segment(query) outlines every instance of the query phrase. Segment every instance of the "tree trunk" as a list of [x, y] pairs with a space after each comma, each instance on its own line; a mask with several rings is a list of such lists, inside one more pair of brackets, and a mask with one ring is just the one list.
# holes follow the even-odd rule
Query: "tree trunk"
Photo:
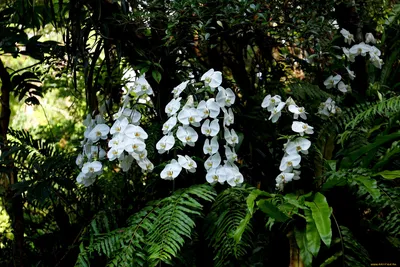
[[[6, 193], [5, 193], [6, 209], [11, 218], [14, 237], [13, 246], [13, 256], [14, 266], [24, 266], [24, 257], [25, 253], [24, 248], [24, 227], [23, 206], [22, 195], [16, 195], [14, 190], [11, 187], [18, 182], [16, 168], [15, 170], [11, 156], [8, 156], [8, 164], [6, 169], [10, 172], [1, 173], [1, 184], [4, 186]], [[12, 89], [11, 78], [1, 59], [0, 60], [0, 77], [2, 84], [0, 101], [1, 108], [0, 117], [1, 121], [0, 126], [0, 132], [1, 136], [0, 144], [0, 148], [3, 156], [9, 149], [7, 142], [7, 136], [11, 113], [10, 106], [10, 93]]]

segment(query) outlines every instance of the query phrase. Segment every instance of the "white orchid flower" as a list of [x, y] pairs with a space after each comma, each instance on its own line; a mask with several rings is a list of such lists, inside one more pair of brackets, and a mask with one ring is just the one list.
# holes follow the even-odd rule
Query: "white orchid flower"
[[297, 121], [294, 121], [292, 124], [292, 129], [293, 131], [298, 133], [302, 136], [305, 134], [303, 133], [310, 134], [314, 134], [313, 127], [305, 123]]
[[166, 165], [164, 169], [161, 171], [160, 176], [162, 179], [169, 180], [174, 180], [180, 173], [182, 169], [182, 167], [174, 158], [170, 163]]
[[369, 43], [376, 44], [376, 41], [372, 33], [366, 33], [365, 38], [365, 43]]
[[346, 67], [346, 69], [349, 75], [349, 78], [352, 80], [356, 77], [354, 71], [352, 71], [348, 68], [350, 67]]
[[349, 86], [343, 83], [345, 82], [341, 81], [340, 81], [338, 85], [338, 90], [344, 93], [345, 93], [349, 90], [348, 89]]
[[140, 96], [145, 94], [149, 95], [153, 95], [153, 91], [150, 85], [145, 78], [144, 75], [141, 75], [135, 82], [135, 86], [133, 90], [137, 96]]
[[115, 121], [113, 125], [110, 130], [110, 134], [114, 135], [116, 134], [123, 133], [126, 128], [127, 127], [129, 123], [127, 118], [125, 116], [124, 118], [120, 118], [116, 120]]
[[233, 187], [239, 184], [242, 184], [244, 180], [244, 178], [242, 174], [237, 170], [235, 168], [229, 167], [225, 167], [226, 170], [228, 170], [229, 176], [230, 177], [226, 180], [229, 185]]
[[341, 79], [341, 77], [339, 74], [335, 76], [330, 76], [324, 81], [324, 85], [325, 85], [327, 89], [333, 88], [338, 84]]
[[224, 130], [224, 138], [229, 145], [233, 146], [239, 143], [239, 139], [237, 134], [236, 133], [234, 129], [228, 130], [230, 129], [226, 128]]
[[127, 126], [124, 133], [127, 137], [134, 139], [134, 138], [138, 138], [143, 140], [148, 138], [148, 134], [145, 132], [143, 128], [139, 126], [133, 125], [131, 125], [131, 124]]
[[304, 107], [299, 107], [295, 105], [289, 105], [288, 109], [290, 109], [288, 110], [294, 114], [294, 119], [298, 119], [299, 115], [302, 119], [306, 120], [307, 118], [306, 113]]
[[192, 173], [196, 172], [197, 165], [195, 161], [187, 155], [183, 156], [182, 155], [178, 155], [178, 162], [181, 167]]
[[220, 129], [219, 123], [218, 119], [215, 119], [210, 122], [210, 120], [208, 119], [203, 122], [201, 129], [202, 134], [203, 134], [206, 136], [215, 136], [219, 133]]
[[342, 50], [345, 55], [346, 55], [347, 59], [351, 62], [355, 62], [355, 55], [350, 53], [349, 49], [344, 47], [343, 46]]
[[281, 99], [282, 98], [278, 95], [276, 95], [272, 97], [271, 95], [267, 95], [263, 100], [262, 105], [261, 103], [262, 108], [267, 108], [267, 110], [271, 112], [277, 105], [282, 102]]
[[156, 145], [156, 149], [157, 149], [159, 154], [163, 154], [164, 152], [168, 151], [173, 147], [175, 143], [175, 139], [173, 135], [171, 134], [172, 135], [167, 135], [163, 137], [158, 141]]
[[210, 184], [214, 184], [218, 182], [222, 184], [226, 181], [226, 179], [225, 168], [222, 166], [218, 166], [217, 168], [213, 168], [209, 169], [206, 175], [206, 179]]
[[188, 125], [190, 124], [196, 127], [200, 126], [200, 122], [202, 119], [201, 115], [203, 115], [195, 108], [183, 108], [179, 113], [177, 119], [178, 117], [179, 122], [183, 124], [184, 125]]
[[112, 161], [118, 158], [119, 158], [119, 156], [123, 153], [124, 149], [124, 147], [120, 146], [114, 146], [116, 147], [112, 147], [107, 153], [107, 159], [108, 157], [109, 161]]
[[216, 101], [220, 107], [230, 107], [235, 101], [236, 96], [235, 95], [233, 91], [229, 88], [223, 89], [225, 88], [219, 87], [218, 88], [219, 91], [216, 97]]
[[204, 166], [207, 171], [213, 168], [217, 168], [220, 165], [221, 161], [221, 157], [218, 151], [217, 153], [216, 153], [208, 158], [204, 163]]
[[130, 169], [134, 159], [131, 155], [123, 155], [123, 156], [119, 158], [119, 163], [121, 168], [123, 172], [127, 172]]
[[138, 138], [126, 138], [124, 141], [124, 150], [128, 152], [129, 153], [136, 152], [134, 153], [139, 153], [146, 149], [146, 146], [143, 140]]
[[91, 185], [95, 182], [96, 176], [97, 175], [84, 174], [82, 171], [77, 177], [77, 179], [76, 179], [78, 183], [84, 185], [86, 187], [90, 186]]
[[286, 156], [282, 158], [281, 163], [279, 169], [283, 172], [290, 172], [296, 167], [300, 164], [301, 158], [301, 157], [299, 154], [295, 153], [296, 154], [291, 154]]
[[233, 124], [234, 122], [234, 114], [231, 108], [230, 107], [227, 111], [226, 108], [222, 108], [222, 109], [224, 113], [224, 126], [229, 126]]
[[218, 152], [219, 147], [218, 138], [217, 136], [216, 136], [212, 138], [211, 141], [208, 139], [205, 140], [203, 148], [203, 153], [206, 154], [212, 155]]
[[137, 159], [137, 163], [144, 173], [145, 172], [151, 172], [154, 168], [154, 166], [152, 162], [146, 157], [146, 158], [140, 160], [138, 161]]
[[204, 81], [205, 85], [210, 87], [212, 90], [221, 85], [222, 81], [222, 73], [219, 71], [214, 71], [214, 69], [211, 69], [202, 75], [201, 80], [202, 81]]
[[104, 124], [98, 124], [92, 129], [88, 135], [88, 139], [92, 141], [92, 142], [96, 142], [100, 139], [107, 139], [110, 128], [108, 125]]
[[174, 94], [174, 98], [180, 97], [178, 96], [186, 89], [188, 82], [189, 84], [189, 79], [188, 81], [185, 81], [180, 84], [173, 89], [172, 92]]
[[98, 146], [91, 146], [91, 158], [96, 158], [100, 160], [104, 158], [106, 155], [106, 153], [104, 149]]
[[169, 117], [175, 114], [180, 108], [180, 102], [181, 98], [179, 97], [176, 99], [172, 99], [165, 107], [165, 112]]
[[371, 50], [371, 46], [366, 44], [363, 42], [360, 43], [355, 45], [353, 45], [349, 50], [350, 54], [354, 54], [352, 55], [357, 56], [359, 55], [364, 56]]
[[292, 141], [290, 141], [286, 144], [285, 148], [285, 152], [289, 155], [297, 154], [300, 152], [304, 154], [308, 154], [308, 149], [310, 148], [311, 144], [311, 143], [308, 139], [299, 137]]
[[280, 187], [281, 184], [284, 184], [289, 182], [292, 181], [293, 178], [295, 174], [293, 173], [291, 173], [283, 172], [279, 174], [276, 178], [277, 187]]
[[122, 115], [129, 119], [131, 123], [131, 124], [138, 125], [140, 121], [141, 117], [141, 113], [136, 110], [128, 109], [130, 108], [125, 108], [122, 113]]
[[281, 112], [283, 108], [286, 104], [285, 102], [278, 102], [280, 103], [271, 110], [271, 114], [269, 118], [272, 122], [272, 123], [276, 123], [276, 121], [280, 118], [281, 114]]
[[237, 155], [234, 148], [230, 148], [229, 146], [225, 145], [225, 155], [228, 161], [229, 162], [233, 163], [233, 162], [237, 161]]
[[345, 43], [349, 44], [350, 45], [352, 41], [355, 42], [353, 34], [349, 34], [351, 33], [345, 29], [342, 28], [342, 30], [340, 32], [343, 36], [345, 39]]
[[82, 154], [78, 154], [77, 158], [76, 159], [76, 165], [80, 167], [81, 168], [83, 164], [84, 158]]
[[92, 175], [97, 175], [101, 173], [102, 171], [102, 166], [101, 162], [97, 161], [92, 161], [94, 162], [88, 162], [83, 165], [82, 169], [82, 173]]
[[169, 118], [163, 125], [162, 130], [164, 135], [168, 134], [176, 125], [177, 124], [177, 120], [176, 116], [173, 116]]
[[197, 133], [192, 127], [188, 126], [179, 126], [176, 134], [177, 138], [181, 141], [184, 146], [187, 144], [193, 147], [198, 139], [198, 135]]

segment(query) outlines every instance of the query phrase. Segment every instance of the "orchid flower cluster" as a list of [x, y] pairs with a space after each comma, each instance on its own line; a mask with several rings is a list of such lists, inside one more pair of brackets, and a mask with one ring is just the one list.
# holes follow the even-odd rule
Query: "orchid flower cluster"
[[[355, 58], [358, 56], [365, 56], [368, 54], [370, 58], [370, 62], [376, 67], [381, 68], [384, 62], [380, 59], [381, 51], [373, 45], [369, 45], [368, 43], [375, 44], [376, 42], [375, 37], [370, 33], [365, 34], [365, 43], [363, 42], [354, 45], [350, 48], [342, 47], [343, 52], [349, 62], [355, 62]], [[335, 76], [331, 75], [324, 82], [324, 84], [327, 89], [336, 88], [343, 93], [347, 93], [350, 89], [349, 85], [345, 84], [340, 74], [336, 74]], [[341, 110], [335, 106], [335, 102], [329, 97], [325, 102], [321, 104], [318, 113], [325, 116], [330, 116], [337, 113]], [[340, 32], [344, 38], [346, 43], [350, 46], [352, 42], [355, 42], [354, 35], [345, 29], [342, 29]], [[350, 70], [350, 68], [346, 67], [347, 74], [349, 79], [352, 80], [356, 77], [354, 71]]]
[[153, 170], [154, 166], [147, 157], [147, 153], [145, 141], [149, 136], [140, 125], [141, 114], [136, 110], [128, 107], [131, 99], [131, 95], [138, 100], [143, 96], [154, 94], [149, 84], [143, 75], [134, 81], [127, 84], [128, 89], [123, 98], [123, 105], [115, 115], [115, 121], [110, 128], [104, 120], [105, 106], [100, 107], [100, 114], [96, 115], [94, 120], [89, 114], [84, 122], [86, 129], [84, 133], [84, 139], [81, 143], [83, 147], [83, 152], [79, 154], [76, 160], [76, 164], [82, 169], [77, 178], [77, 182], [86, 186], [90, 186], [103, 171], [103, 166], [100, 161], [106, 158], [110, 161], [118, 160], [120, 168], [125, 172], [130, 169], [134, 159], [144, 172], [149, 172]]
[[[204, 166], [207, 171], [206, 179], [209, 183], [214, 184], [218, 182], [222, 184], [226, 181], [229, 185], [234, 186], [243, 182], [243, 177], [235, 163], [237, 157], [234, 147], [240, 141], [234, 129], [227, 128], [234, 123], [234, 115], [231, 107], [234, 103], [236, 98], [234, 92], [229, 88], [224, 88], [220, 86], [222, 82], [222, 73], [213, 69], [209, 69], [201, 78], [204, 83], [204, 87], [210, 90], [210, 94], [215, 96], [198, 102], [194, 101], [194, 95], [188, 96], [184, 105], [181, 104], [182, 98], [180, 94], [187, 88], [189, 81], [183, 82], [172, 90], [173, 98], [165, 107], [165, 112], [169, 118], [163, 125], [162, 129], [164, 136], [157, 142], [156, 147], [160, 154], [170, 151], [176, 143], [177, 138], [184, 146], [188, 145], [193, 147], [199, 138], [198, 132], [194, 129], [200, 127], [200, 132], [207, 138], [204, 143], [203, 148], [203, 154], [209, 157], [204, 161]], [[188, 172], [195, 173], [198, 164], [188, 155], [177, 155], [177, 159], [173, 159], [165, 166], [160, 175], [161, 179], [174, 180], [185, 168]], [[223, 136], [225, 140], [225, 157], [224, 164], [221, 164], [222, 159], [220, 153], [219, 136]], [[223, 134], [221, 130], [220, 111], [223, 110], [223, 118], [222, 122]]]
[[292, 130], [298, 135], [296, 137], [290, 138], [284, 146], [284, 155], [281, 161], [279, 168], [281, 172], [276, 178], [276, 187], [282, 191], [285, 184], [291, 181], [300, 179], [300, 171], [299, 171], [301, 159], [300, 153], [307, 154], [312, 143], [307, 138], [303, 137], [306, 134], [313, 134], [313, 127], [304, 122], [297, 120], [300, 118], [306, 121], [307, 117], [307, 113], [304, 108], [297, 105], [290, 96], [286, 101], [282, 101], [281, 96], [277, 95], [273, 96], [267, 95], [262, 102], [261, 106], [271, 112], [269, 119], [274, 123], [280, 118], [283, 109], [286, 105], [289, 111], [293, 114]]

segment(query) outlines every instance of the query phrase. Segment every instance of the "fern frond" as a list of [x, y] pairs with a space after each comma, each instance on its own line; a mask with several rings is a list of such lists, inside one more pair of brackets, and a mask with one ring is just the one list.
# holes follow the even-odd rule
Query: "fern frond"
[[390, 117], [391, 114], [400, 112], [400, 97], [396, 96], [380, 102], [378, 102], [374, 104], [362, 112], [358, 113], [346, 126], [346, 129], [353, 129], [358, 126], [361, 122], [366, 121], [372, 119], [376, 116], [380, 115], [381, 116]]
[[170, 197], [161, 201], [162, 207], [156, 220], [153, 231], [148, 238], [150, 245], [148, 249], [150, 254], [148, 259], [156, 260], [156, 262], [169, 260], [176, 255], [185, 242], [184, 237], [190, 238], [192, 230], [195, 226], [195, 223], [192, 217], [201, 215], [202, 205], [193, 197], [195, 196], [201, 199], [208, 201], [214, 200], [215, 193], [209, 186], [201, 185], [196, 185], [184, 190], [180, 190], [176, 192]]
[[243, 234], [240, 242], [236, 242], [233, 237], [236, 230], [247, 214], [247, 208], [246, 199], [249, 194], [254, 188], [238, 187], [233, 187], [225, 190], [218, 195], [210, 213], [207, 218], [209, 223], [206, 234], [211, 246], [214, 248], [215, 254], [214, 258], [215, 266], [224, 266], [231, 261], [235, 261], [246, 255], [248, 252], [248, 248], [251, 247], [252, 241], [252, 228], [250, 222], [247, 226]]
[[[216, 194], [211, 186], [207, 185], [196, 185], [189, 188], [179, 190], [169, 197], [150, 203], [144, 208], [130, 217], [127, 222], [127, 227], [117, 229], [105, 234], [95, 233], [91, 236], [89, 245], [80, 252], [78, 265], [95, 252], [108, 257], [108, 266], [155, 266], [161, 261], [167, 262], [177, 255], [184, 244], [186, 238], [190, 238], [193, 230], [195, 226], [194, 217], [200, 216], [203, 207], [197, 199], [208, 201], [213, 201]], [[92, 228], [97, 228], [96, 223], [92, 224]]]

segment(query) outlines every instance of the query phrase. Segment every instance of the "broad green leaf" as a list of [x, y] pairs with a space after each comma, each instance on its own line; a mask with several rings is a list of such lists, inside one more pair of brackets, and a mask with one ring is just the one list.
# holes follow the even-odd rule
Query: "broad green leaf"
[[336, 171], [336, 169], [337, 161], [335, 160], [327, 160], [326, 163], [330, 170], [332, 171]]
[[152, 71], [152, 76], [157, 83], [160, 83], [162, 76], [160, 72], [155, 70]]
[[239, 243], [246, 228], [252, 217], [252, 214], [248, 213], [247, 213], [245, 217], [245, 218], [242, 219], [239, 225], [234, 233], [233, 237], [237, 245]]
[[300, 250], [300, 256], [303, 262], [305, 267], [310, 266], [312, 266], [312, 255], [310, 251], [308, 250], [307, 246], [307, 242], [306, 235], [304, 230], [300, 230], [296, 228], [295, 229], [295, 236], [297, 244]]
[[270, 217], [274, 218], [276, 221], [280, 222], [284, 222], [290, 218], [285, 214], [276, 206], [268, 200], [263, 200], [265, 199], [257, 201], [257, 206], [265, 213]]
[[317, 229], [322, 241], [329, 247], [331, 242], [332, 236], [331, 222], [330, 218], [331, 214], [331, 210], [326, 200], [325, 196], [318, 192], [317, 192], [314, 197], [313, 201], [304, 203], [311, 208], [312, 216], [316, 225]]
[[393, 179], [400, 178], [400, 170], [388, 171], [390, 170], [386, 170], [375, 174], [374, 176], [380, 175], [381, 176], [386, 179], [392, 180]]
[[251, 214], [255, 213], [254, 212], [254, 210], [255, 200], [256, 200], [258, 196], [265, 196], [270, 197], [272, 196], [268, 193], [264, 191], [257, 189], [256, 189], [252, 191], [247, 198], [246, 202], [247, 204], [247, 206]]
[[292, 193], [288, 194], [286, 194], [283, 198], [289, 203], [294, 206], [301, 209], [307, 209], [307, 208], [304, 204], [304, 200], [305, 196], [304, 195], [300, 196], [296, 195]]
[[358, 185], [364, 187], [375, 199], [379, 197], [380, 195], [380, 191], [377, 187], [377, 183], [376, 180], [373, 179], [368, 177], [362, 176], [360, 176], [353, 179]]
[[320, 247], [321, 239], [314, 220], [312, 216], [312, 214], [310, 210], [306, 209], [304, 211], [306, 218], [306, 222], [307, 222], [306, 226], [306, 230], [307, 248], [315, 258], [318, 254]]

